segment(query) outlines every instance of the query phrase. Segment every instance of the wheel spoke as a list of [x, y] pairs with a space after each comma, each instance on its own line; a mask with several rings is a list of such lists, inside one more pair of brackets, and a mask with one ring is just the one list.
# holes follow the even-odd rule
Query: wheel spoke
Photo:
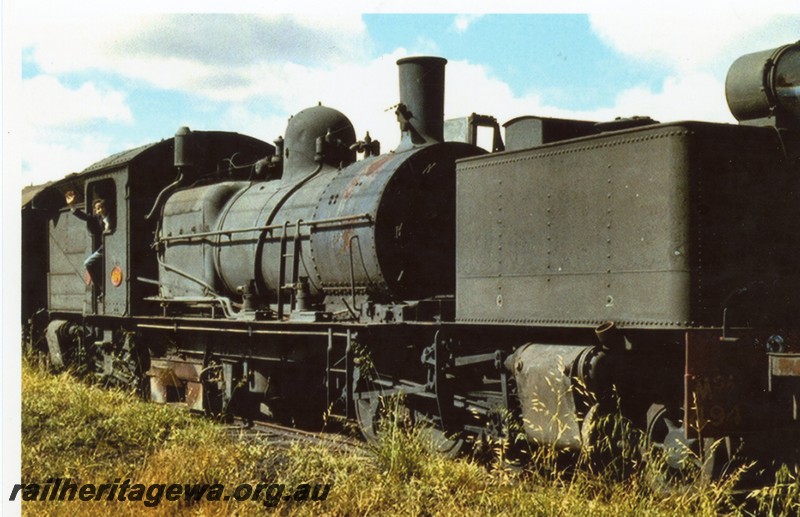
[[413, 411], [414, 424], [421, 427], [420, 432], [422, 436], [428, 443], [433, 451], [448, 457], [455, 457], [462, 451], [465, 445], [465, 441], [462, 432], [448, 432], [442, 429], [436, 424], [435, 419], [419, 411]]
[[678, 409], [669, 410], [661, 405], [654, 405], [647, 411], [647, 445], [656, 455], [661, 457], [665, 468], [664, 474], [673, 482], [686, 479], [686, 475], [693, 471], [705, 476], [713, 476], [727, 459], [727, 455], [719, 454], [711, 449], [708, 443], [714, 441], [686, 437], [687, 432], [683, 422], [671, 416], [682, 414], [682, 410]]

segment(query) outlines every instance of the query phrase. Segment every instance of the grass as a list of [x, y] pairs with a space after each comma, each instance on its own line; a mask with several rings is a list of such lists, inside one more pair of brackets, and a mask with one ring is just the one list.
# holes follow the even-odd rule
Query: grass
[[162, 500], [157, 506], [146, 507], [143, 501], [23, 501], [23, 513], [40, 515], [134, 515], [146, 510], [154, 515], [260, 515], [268, 511], [294, 515], [557, 515], [640, 516], [746, 514], [790, 514], [797, 511], [800, 494], [799, 471], [785, 469], [774, 486], [763, 488], [744, 501], [732, 498], [732, 479], [714, 483], [699, 479], [688, 483], [680, 490], [657, 490], [655, 465], [634, 465], [633, 472], [623, 476], [611, 469], [594, 473], [590, 468], [564, 467], [558, 454], [545, 448], [531, 449], [532, 461], [528, 469], [513, 468], [496, 455], [489, 462], [470, 458], [447, 460], [428, 450], [421, 429], [396, 423], [388, 426], [377, 444], [364, 454], [335, 452], [319, 446], [297, 445], [287, 449], [262, 441], [232, 439], [222, 427], [175, 408], [140, 401], [130, 394], [105, 390], [84, 383], [67, 374], [53, 375], [26, 363], [23, 367], [22, 436], [22, 481], [44, 483], [48, 478], [68, 478], [77, 483], [112, 483], [116, 479], [145, 484], [198, 483], [224, 483], [228, 494], [239, 483], [284, 483], [286, 495], [301, 485], [332, 484], [324, 501], [276, 501], [274, 506], [265, 507], [263, 497], [260, 501], [206, 500], [195, 502]]

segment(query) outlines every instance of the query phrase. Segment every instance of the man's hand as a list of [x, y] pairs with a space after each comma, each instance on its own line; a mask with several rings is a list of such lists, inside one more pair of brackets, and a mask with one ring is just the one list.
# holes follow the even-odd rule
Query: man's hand
[[71, 205], [75, 202], [76, 196], [75, 192], [71, 190], [65, 193], [65, 198], [67, 205]]

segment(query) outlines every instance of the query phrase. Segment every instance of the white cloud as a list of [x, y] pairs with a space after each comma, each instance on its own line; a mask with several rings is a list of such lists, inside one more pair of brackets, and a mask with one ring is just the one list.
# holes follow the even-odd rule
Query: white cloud
[[653, 11], [643, 7], [631, 6], [624, 11], [607, 11], [590, 14], [590, 21], [593, 31], [611, 48], [640, 62], [659, 65], [669, 72], [660, 87], [655, 89], [639, 86], [620, 92], [611, 108], [598, 110], [587, 115], [628, 115], [646, 114], [663, 121], [690, 119], [723, 122], [734, 122], [725, 102], [724, 81], [729, 67], [737, 57], [749, 53], [769, 49], [795, 41], [800, 33], [800, 15], [784, 14], [731, 4], [722, 9]]
[[116, 146], [120, 143], [111, 141], [110, 137], [97, 134], [82, 135], [78, 133], [60, 132], [51, 132], [44, 134], [40, 134], [40, 138], [22, 139], [21, 143], [22, 161], [22, 179], [24, 185], [38, 184], [60, 178], [72, 172], [79, 172], [95, 162], [117, 151]]
[[30, 48], [33, 59], [43, 72], [54, 74], [81, 71], [102, 71], [140, 80], [157, 87], [220, 100], [240, 100], [262, 89], [263, 85], [279, 83], [275, 76], [266, 75], [288, 62], [317, 67], [333, 66], [361, 58], [369, 51], [365, 28], [359, 16], [228, 15], [196, 14], [192, 15], [159, 15], [124, 17], [94, 17], [63, 20], [33, 19], [25, 29], [24, 45]]
[[133, 117], [123, 92], [103, 89], [91, 82], [85, 82], [80, 87], [73, 89], [66, 87], [55, 76], [39, 75], [33, 78], [24, 80], [22, 85], [23, 99], [23, 110], [26, 125], [42, 129], [51, 127], [72, 126], [79, 125], [100, 119], [115, 122], [131, 122]]
[[[369, 61], [349, 63], [335, 67], [322, 69], [292, 65], [285, 67], [281, 81], [275, 91], [288, 115], [319, 103], [339, 110], [349, 117], [360, 140], [369, 130], [371, 137], [381, 140], [384, 151], [393, 148], [399, 143], [399, 132], [393, 107], [398, 102], [399, 90], [396, 60], [409, 54], [403, 48]], [[265, 129], [273, 131], [264, 139], [271, 139], [284, 133], [287, 117], [268, 117], [268, 121], [275, 125]]]
[[615, 106], [621, 116], [648, 115], [658, 120], [667, 121], [690, 119], [720, 122], [735, 122], [727, 107], [724, 92], [724, 83], [710, 74], [695, 73], [678, 78], [674, 77], [667, 78], [661, 91], [655, 92], [645, 88], [635, 88], [624, 91], [617, 96]]
[[[501, 124], [511, 118], [524, 114], [542, 114], [542, 103], [537, 94], [531, 94], [518, 97], [514, 95], [508, 84], [492, 76], [486, 66], [473, 64], [463, 61], [451, 61], [447, 66], [446, 89], [445, 106], [446, 118], [450, 118], [469, 115], [473, 112], [482, 114], [495, 116]], [[458, 85], [469, 85], [468, 89]]]
[[44, 182], [83, 169], [98, 159], [110, 154], [112, 142], [108, 136], [99, 136], [87, 129], [93, 122], [130, 124], [134, 119], [123, 92], [99, 87], [92, 82], [85, 82], [75, 89], [64, 85], [54, 76], [40, 75], [22, 82], [21, 115], [18, 128], [22, 159], [23, 182], [27, 184]]
[[752, 8], [745, 10], [732, 6], [726, 9], [653, 11], [645, 7], [632, 7], [624, 12], [608, 11], [590, 14], [591, 27], [600, 38], [615, 50], [640, 60], [663, 64], [680, 73], [711, 67], [716, 73], [724, 73], [729, 63], [740, 55], [796, 41], [800, 32], [800, 15], [778, 14]]
[[[643, 86], [623, 90], [605, 106], [589, 110], [572, 110], [545, 103], [539, 95], [533, 92], [520, 96], [515, 96], [507, 84], [491, 75], [485, 67], [458, 61], [449, 63], [447, 69], [447, 81], [451, 86], [447, 89], [446, 104], [446, 117], [464, 116], [474, 112], [495, 116], [501, 124], [520, 115], [532, 115], [583, 120], [606, 121], [619, 117], [646, 116], [665, 122], [688, 119], [718, 122], [735, 122], [728, 110], [724, 94], [724, 82], [710, 74], [698, 72], [679, 77], [668, 77], [660, 90], [655, 91]], [[454, 85], [470, 84], [470, 88], [459, 88]]]
[[[123, 93], [104, 88], [89, 80], [77, 88], [67, 88], [55, 78], [65, 74], [82, 77], [117, 75], [142, 89], [147, 87], [181, 93], [194, 98], [194, 105], [206, 100], [232, 106], [224, 123], [235, 124], [231, 114], [248, 101], [267, 99], [273, 105], [293, 110], [320, 94], [353, 82], [341, 72], [352, 62], [362, 62], [370, 47], [363, 22], [358, 14], [309, 16], [285, 15], [160, 15], [100, 16], [77, 12], [50, 16], [32, 13], [20, 23], [19, 32], [24, 57], [41, 71], [41, 75], [23, 82], [21, 90], [26, 107], [20, 114], [19, 126], [22, 134], [23, 181], [27, 183], [53, 179], [83, 168], [108, 154], [124, 149], [126, 144], [104, 136], [77, 138], [74, 131], [59, 131], [65, 127], [73, 128], [93, 122], [130, 122], [133, 116]], [[268, 140], [283, 132], [283, 127], [273, 134], [270, 127], [263, 127], [256, 135]], [[284, 125], [286, 114], [263, 117], [273, 126]], [[215, 124], [211, 129], [226, 129], [243, 132], [241, 127], [220, 127]], [[82, 134], [93, 135], [85, 129]]]
[[[192, 95], [194, 104], [214, 105], [225, 114], [206, 128], [187, 120], [196, 129], [218, 129], [242, 132], [269, 141], [284, 133], [286, 122], [291, 114], [319, 102], [342, 111], [352, 120], [359, 139], [367, 132], [381, 141], [384, 152], [395, 147], [400, 137], [392, 107], [399, 101], [396, 60], [409, 54], [440, 53], [435, 37], [408, 43], [412, 46], [370, 59], [370, 43], [362, 20], [356, 14], [342, 17], [175, 15], [100, 19], [34, 20], [25, 28], [26, 56], [47, 73], [112, 73], [152, 87]], [[593, 110], [575, 111], [544, 103], [536, 91], [517, 96], [506, 83], [481, 64], [452, 60], [447, 66], [446, 117], [466, 116], [473, 112], [497, 116], [500, 123], [524, 114], [606, 121], [618, 116], [647, 115], [663, 121], [691, 118], [714, 121], [732, 121], [724, 102], [723, 81], [728, 66], [736, 56], [796, 40], [798, 16], [746, 16], [736, 11], [719, 15], [675, 16], [668, 13], [646, 14], [626, 9], [626, 13], [600, 13], [591, 15], [591, 26], [610, 47], [635, 59], [658, 64], [670, 72], [665, 80], [655, 87], [639, 86], [620, 92], [606, 105]], [[33, 142], [23, 148], [26, 171], [57, 170], [55, 178], [122, 148], [101, 137], [79, 140], [66, 133], [44, 133], [62, 122], [100, 120], [126, 123], [133, 117], [122, 93], [103, 89], [88, 80], [81, 88], [68, 89], [53, 79], [41, 77], [23, 84], [29, 98], [38, 100], [26, 117]], [[457, 18], [465, 29], [475, 18]]]
[[484, 16], [480, 14], [460, 14], [455, 17], [453, 24], [454, 29], [459, 33], [463, 33], [467, 31], [472, 24]]

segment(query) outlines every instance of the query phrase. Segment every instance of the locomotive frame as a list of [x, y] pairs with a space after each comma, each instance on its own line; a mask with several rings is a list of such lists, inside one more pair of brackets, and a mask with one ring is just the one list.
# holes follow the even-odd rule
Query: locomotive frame
[[[297, 114], [275, 146], [240, 134], [180, 129], [174, 138], [108, 157], [82, 172], [23, 193], [23, 320], [30, 330], [29, 346], [44, 351], [56, 368], [78, 363], [106, 382], [136, 388], [158, 402], [177, 402], [206, 413], [270, 417], [299, 426], [320, 426], [325, 415], [356, 421], [367, 439], [377, 438], [385, 397], [402, 393], [411, 418], [427, 425], [435, 448], [453, 454], [484, 438], [509, 439], [509, 425], [522, 426], [529, 441], [571, 450], [590, 450], [603, 436], [602, 418], [617, 409], [665, 451], [672, 465], [696, 456], [708, 472], [720, 473], [733, 454], [764, 460], [795, 461], [800, 389], [800, 335], [795, 320], [800, 304], [800, 273], [793, 261], [800, 250], [800, 175], [800, 43], [741, 57], [729, 71], [727, 94], [740, 125], [624, 119], [609, 124], [523, 116], [505, 124], [507, 149], [492, 117], [476, 115], [449, 126], [442, 121], [445, 59], [428, 57], [400, 59], [400, 146], [385, 155], [368, 135], [360, 142], [345, 115], [320, 105]], [[81, 261], [94, 247], [62, 201], [66, 190], [79, 190], [88, 207], [98, 196], [110, 201], [117, 229], [104, 238], [104, 280], [95, 286], [83, 275]], [[491, 153], [474, 145], [478, 124], [495, 130]], [[459, 142], [443, 138], [450, 129], [460, 130]]]

